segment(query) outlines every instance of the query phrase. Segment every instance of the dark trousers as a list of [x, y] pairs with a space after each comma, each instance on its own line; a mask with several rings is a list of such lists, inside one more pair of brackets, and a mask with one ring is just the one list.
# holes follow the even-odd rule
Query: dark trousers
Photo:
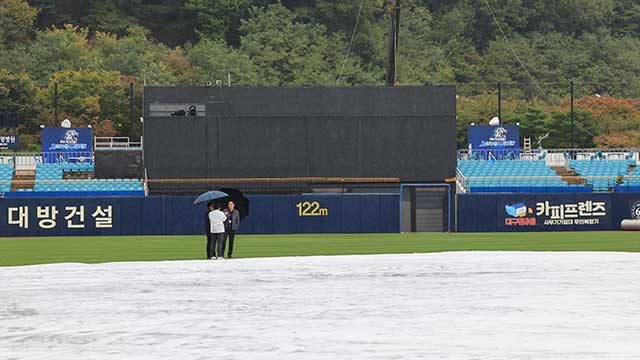
[[212, 242], [213, 234], [209, 233], [207, 233], [207, 242], [206, 249], [207, 259], [210, 259], [212, 256], [213, 258], [212, 251]]
[[227, 231], [225, 234], [225, 241], [226, 243], [228, 238], [228, 249], [227, 251], [228, 257], [231, 257], [233, 252], [234, 241], [235, 237], [235, 231], [231, 230], [227, 230]]
[[216, 256], [219, 257], [223, 257], [224, 253], [224, 233], [211, 233], [210, 236], [211, 240], [209, 244], [209, 250], [208, 254], [211, 256], [209, 258]]

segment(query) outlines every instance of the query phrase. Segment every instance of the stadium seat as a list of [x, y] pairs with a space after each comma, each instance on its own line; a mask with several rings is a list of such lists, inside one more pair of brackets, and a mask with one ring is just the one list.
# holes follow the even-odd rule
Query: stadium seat
[[497, 161], [483, 160], [463, 160], [458, 162], [458, 169], [465, 177], [469, 179], [468, 187], [473, 191], [478, 191], [478, 189], [485, 189], [479, 191], [492, 191], [496, 189], [503, 191], [525, 191], [529, 189], [535, 190], [541, 188], [556, 188], [560, 189], [569, 188], [569, 185], [560, 178], [553, 169], [548, 166], [544, 160], [501, 160]]
[[91, 163], [70, 163], [56, 164], [40, 163], [36, 165], [36, 179], [34, 187], [34, 191], [43, 192], [82, 192], [86, 191], [95, 192], [144, 191], [144, 186], [141, 180], [134, 179], [102, 179], [80, 180], [63, 180], [63, 172], [85, 172], [94, 171], [94, 165]]
[[624, 177], [633, 174], [628, 174], [629, 167], [632, 163], [632, 160], [627, 159], [625, 160], [572, 160], [570, 163], [570, 167], [578, 174], [586, 178], [588, 184], [592, 185], [594, 190], [599, 191], [607, 191], [613, 188], [617, 185], [617, 181], [619, 177]]

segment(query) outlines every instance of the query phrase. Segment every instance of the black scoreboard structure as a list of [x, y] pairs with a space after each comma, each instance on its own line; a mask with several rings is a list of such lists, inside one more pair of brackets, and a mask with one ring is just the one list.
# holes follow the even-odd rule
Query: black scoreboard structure
[[399, 182], [441, 182], [456, 175], [456, 103], [455, 88], [448, 86], [420, 86], [416, 87], [202, 87], [145, 87], [144, 92], [144, 160], [149, 179], [250, 179], [279, 178], [284, 180], [298, 178], [370, 178], [395, 179]]

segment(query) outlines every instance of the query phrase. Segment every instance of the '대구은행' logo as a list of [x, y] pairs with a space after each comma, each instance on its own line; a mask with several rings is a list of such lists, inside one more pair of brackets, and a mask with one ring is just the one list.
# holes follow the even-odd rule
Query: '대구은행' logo
[[533, 226], [537, 225], [537, 221], [535, 217], [528, 217], [529, 215], [533, 215], [533, 209], [529, 208], [523, 203], [517, 203], [509, 205], [505, 205], [505, 211], [510, 217], [505, 218], [505, 226]]

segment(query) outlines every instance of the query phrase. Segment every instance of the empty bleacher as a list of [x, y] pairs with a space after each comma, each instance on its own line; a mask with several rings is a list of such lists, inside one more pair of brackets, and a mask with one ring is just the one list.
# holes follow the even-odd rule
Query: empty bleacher
[[588, 184], [592, 185], [593, 191], [608, 191], [614, 188], [624, 181], [624, 176], [628, 176], [628, 169], [631, 162], [630, 160], [571, 160], [569, 166], [578, 174], [586, 179]]
[[14, 169], [12, 163], [0, 163], [0, 193], [8, 192], [11, 191], [11, 181], [12, 183]]
[[557, 191], [565, 192], [570, 191], [579, 191], [582, 186], [568, 184], [543, 160], [501, 160], [497, 161], [483, 160], [460, 160], [458, 164], [458, 170], [467, 181], [467, 186], [471, 192], [527, 192], [542, 191], [546, 192]]
[[[94, 167], [93, 163], [37, 163], [36, 168], [35, 184], [33, 191], [38, 192], [119, 192], [144, 191], [143, 183], [139, 180], [135, 179], [90, 179], [89, 174], [94, 171]], [[80, 175], [86, 172], [87, 179], [64, 179], [64, 173], [76, 173]]]

